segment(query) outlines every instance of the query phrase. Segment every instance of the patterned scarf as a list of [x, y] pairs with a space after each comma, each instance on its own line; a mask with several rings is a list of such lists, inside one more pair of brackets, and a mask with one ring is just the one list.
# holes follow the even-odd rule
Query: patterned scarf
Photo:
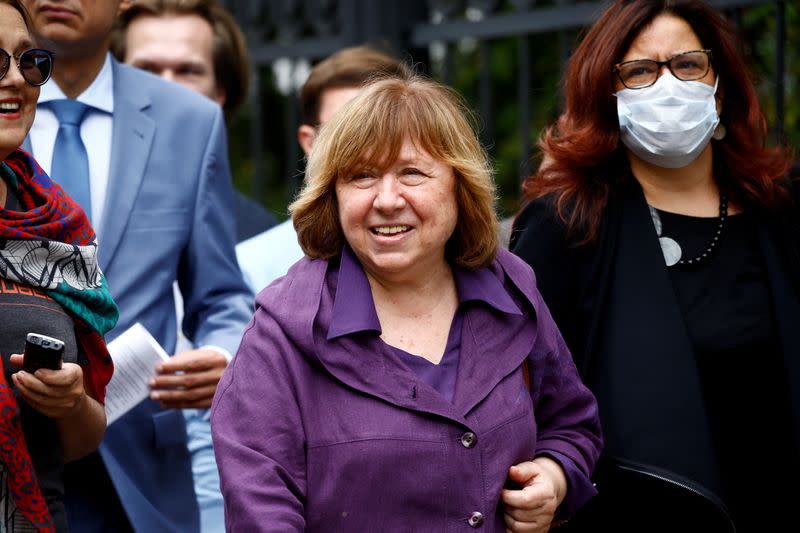
[[[116, 324], [118, 312], [97, 262], [97, 247], [94, 233], [82, 208], [68, 197], [43, 171], [30, 154], [19, 148], [0, 164], [0, 176], [19, 197], [23, 211], [0, 210], [0, 277], [27, 285], [44, 291], [64, 308], [74, 321], [77, 342], [90, 363], [83, 373], [88, 392], [102, 403], [114, 367], [102, 336]], [[8, 487], [19, 511], [40, 531], [54, 531], [46, 502], [42, 496], [20, 426], [18, 406], [0, 365], [0, 457], [8, 472]]]

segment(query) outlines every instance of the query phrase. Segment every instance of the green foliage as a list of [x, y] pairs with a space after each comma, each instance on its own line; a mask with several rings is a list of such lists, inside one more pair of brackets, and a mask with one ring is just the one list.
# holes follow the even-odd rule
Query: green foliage
[[[769, 124], [774, 127], [776, 120], [776, 101], [775, 97], [777, 64], [776, 55], [778, 46], [776, 34], [776, 6], [771, 4], [741, 10], [741, 34], [743, 42], [747, 45], [746, 53], [752, 61], [754, 78], [763, 108]], [[800, 144], [800, 88], [797, 83], [800, 79], [800, 25], [800, 3], [795, 1], [786, 1], [785, 6], [784, 74], [783, 81], [785, 94], [784, 105], [784, 129], [786, 142], [796, 149]]]
[[288, 127], [289, 119], [295, 123], [291, 107], [297, 105], [295, 99], [283, 96], [277, 89], [270, 69], [262, 68], [259, 72], [262, 81], [256, 88], [260, 88], [257, 96], [263, 111], [263, 120], [260, 133], [264, 148], [262, 152], [262, 171], [258, 174], [254, 155], [257, 139], [254, 129], [254, 118], [251, 105], [247, 105], [234, 117], [229, 126], [229, 150], [234, 187], [259, 201], [280, 220], [288, 218], [287, 207], [294, 193], [297, 177], [303, 164], [299, 160], [291, 168], [287, 161], [288, 148], [294, 148], [297, 144], [295, 133], [297, 126]]

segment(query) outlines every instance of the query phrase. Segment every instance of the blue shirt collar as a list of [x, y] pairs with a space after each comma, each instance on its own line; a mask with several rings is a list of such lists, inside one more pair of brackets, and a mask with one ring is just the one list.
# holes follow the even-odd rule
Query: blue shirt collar
[[[338, 274], [338, 278], [330, 323], [327, 336], [328, 340], [358, 332], [371, 332], [379, 335], [382, 331], [375, 307], [368, 279], [360, 263], [349, 246], [345, 245], [342, 251]], [[454, 266], [453, 272], [459, 299], [459, 307], [468, 302], [480, 302], [502, 313], [518, 315], [522, 315], [520, 308], [511, 297], [500, 279], [488, 268], [469, 270]]]

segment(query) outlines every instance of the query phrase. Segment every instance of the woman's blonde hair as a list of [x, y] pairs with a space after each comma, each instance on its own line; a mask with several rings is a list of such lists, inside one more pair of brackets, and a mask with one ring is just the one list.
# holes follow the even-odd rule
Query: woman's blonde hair
[[408, 139], [435, 159], [452, 167], [456, 178], [455, 191], [458, 213], [456, 227], [446, 246], [446, 259], [459, 266], [471, 269], [487, 266], [495, 258], [497, 243], [496, 193], [488, 160], [475, 132], [473, 117], [460, 96], [453, 90], [418, 74], [410, 74], [405, 77], [379, 78], [369, 84], [322, 128], [309, 157], [303, 188], [294, 202], [289, 207], [302, 249], [308, 257], [326, 259], [339, 255], [345, 239], [340, 225], [335, 189], [337, 178], [350, 176], [366, 168], [385, 169], [397, 159], [404, 142]]

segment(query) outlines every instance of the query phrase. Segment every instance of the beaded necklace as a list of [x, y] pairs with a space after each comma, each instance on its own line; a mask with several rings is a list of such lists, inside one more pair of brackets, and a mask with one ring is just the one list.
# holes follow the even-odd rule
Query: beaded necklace
[[728, 210], [727, 205], [727, 197], [725, 193], [721, 193], [720, 197], [719, 216], [719, 222], [715, 234], [704, 251], [695, 257], [688, 259], [682, 259], [683, 252], [679, 244], [673, 239], [666, 236], [662, 236], [663, 225], [658, 211], [653, 207], [648, 205], [666, 264], [669, 267], [676, 265], [691, 265], [699, 263], [711, 255], [721, 238], [727, 215]]

